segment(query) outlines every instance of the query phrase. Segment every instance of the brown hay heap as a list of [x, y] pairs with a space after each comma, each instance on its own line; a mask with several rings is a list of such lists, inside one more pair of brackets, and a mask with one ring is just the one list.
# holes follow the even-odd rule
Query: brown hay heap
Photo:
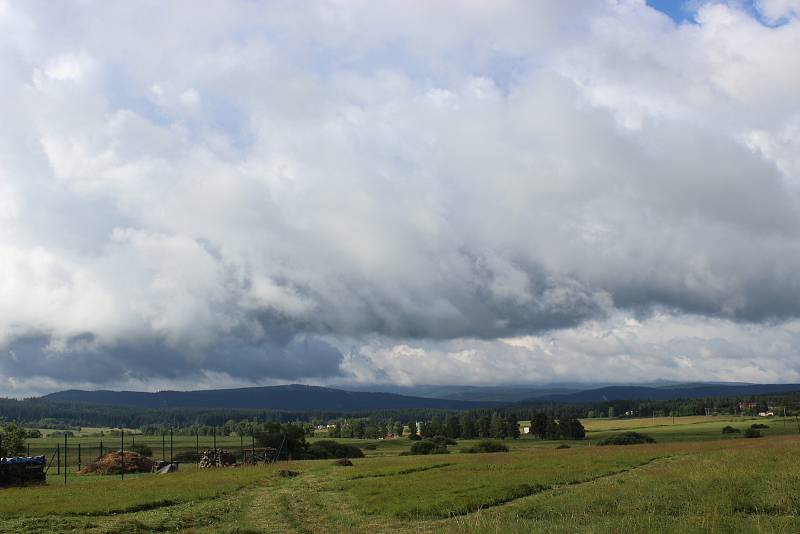
[[[95, 462], [88, 464], [80, 470], [80, 474], [92, 474], [115, 475], [122, 473], [122, 456], [119, 451], [115, 451], [106, 454]], [[148, 473], [152, 471], [153, 461], [147, 457], [135, 452], [124, 451], [124, 473]]]

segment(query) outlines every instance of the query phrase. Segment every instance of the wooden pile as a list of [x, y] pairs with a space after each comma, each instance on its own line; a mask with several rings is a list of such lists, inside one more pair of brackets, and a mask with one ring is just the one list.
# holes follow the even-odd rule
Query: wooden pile
[[216, 448], [218, 449], [209, 449], [204, 451], [200, 459], [199, 466], [201, 468], [225, 467], [235, 465], [236, 461], [234, 455], [225, 449]]

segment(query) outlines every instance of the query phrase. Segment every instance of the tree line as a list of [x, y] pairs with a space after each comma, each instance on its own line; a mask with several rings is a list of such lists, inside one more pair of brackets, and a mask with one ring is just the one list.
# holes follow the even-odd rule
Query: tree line
[[[474, 412], [465, 412], [458, 415], [451, 414], [442, 419], [436, 416], [428, 421], [421, 422], [419, 433], [421, 438], [431, 438], [437, 436], [442, 436], [454, 439], [483, 439], [487, 438], [500, 439], [516, 439], [520, 437], [519, 419], [520, 413], [495, 411], [490, 413], [479, 414]], [[542, 412], [535, 412], [529, 415], [529, 433], [542, 439], [583, 439], [585, 435], [584, 426], [575, 418], [567, 418], [557, 419]], [[411, 429], [411, 439], [416, 433], [416, 424]]]

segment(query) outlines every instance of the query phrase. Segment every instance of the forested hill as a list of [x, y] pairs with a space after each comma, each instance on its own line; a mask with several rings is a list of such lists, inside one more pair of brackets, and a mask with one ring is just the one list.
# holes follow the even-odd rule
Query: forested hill
[[152, 393], [127, 391], [96, 391], [68, 390], [45, 395], [43, 399], [50, 401], [91, 403], [96, 405], [137, 407], [142, 408], [213, 408], [264, 409], [291, 411], [324, 411], [351, 412], [424, 408], [461, 410], [496, 406], [500, 403], [427, 398], [377, 392], [354, 392], [331, 388], [293, 384], [277, 386], [191, 391], [165, 391]]
[[743, 397], [758, 395], [764, 395], [800, 391], [800, 384], [752, 384], [748, 385], [734, 384], [688, 384], [679, 386], [663, 387], [619, 386], [606, 387], [560, 395], [551, 395], [528, 400], [530, 402], [549, 401], [564, 404], [579, 404], [618, 400], [660, 400], [693, 399], [736, 396]]

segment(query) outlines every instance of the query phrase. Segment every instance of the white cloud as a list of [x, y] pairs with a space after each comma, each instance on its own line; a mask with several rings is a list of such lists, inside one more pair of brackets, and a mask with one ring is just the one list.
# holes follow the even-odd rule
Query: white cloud
[[[475, 382], [564, 379], [582, 369], [606, 369], [607, 380], [685, 375], [760, 380], [779, 380], [753, 349], [761, 339], [785, 338], [784, 354], [792, 354], [800, 293], [797, 108], [800, 103], [800, 25], [792, 2], [759, 2], [763, 18], [783, 21], [773, 28], [732, 4], [716, 3], [700, 6], [693, 23], [676, 24], [638, 0], [552, 3], [414, 2], [392, 5], [364, 2], [156, 5], [7, 3], [0, 13], [0, 147], [0, 346], [15, 353], [15, 363], [0, 358], [0, 370], [21, 384], [64, 368], [39, 364], [49, 357], [67, 367], [81, 361], [98, 369], [90, 378], [63, 378], [63, 383], [206, 383], [221, 374], [220, 353], [230, 365], [227, 381], [286, 379]], [[700, 331], [656, 340], [651, 329], [685, 329], [687, 321], [701, 325]], [[146, 377], [136, 361], [157, 359]]]

